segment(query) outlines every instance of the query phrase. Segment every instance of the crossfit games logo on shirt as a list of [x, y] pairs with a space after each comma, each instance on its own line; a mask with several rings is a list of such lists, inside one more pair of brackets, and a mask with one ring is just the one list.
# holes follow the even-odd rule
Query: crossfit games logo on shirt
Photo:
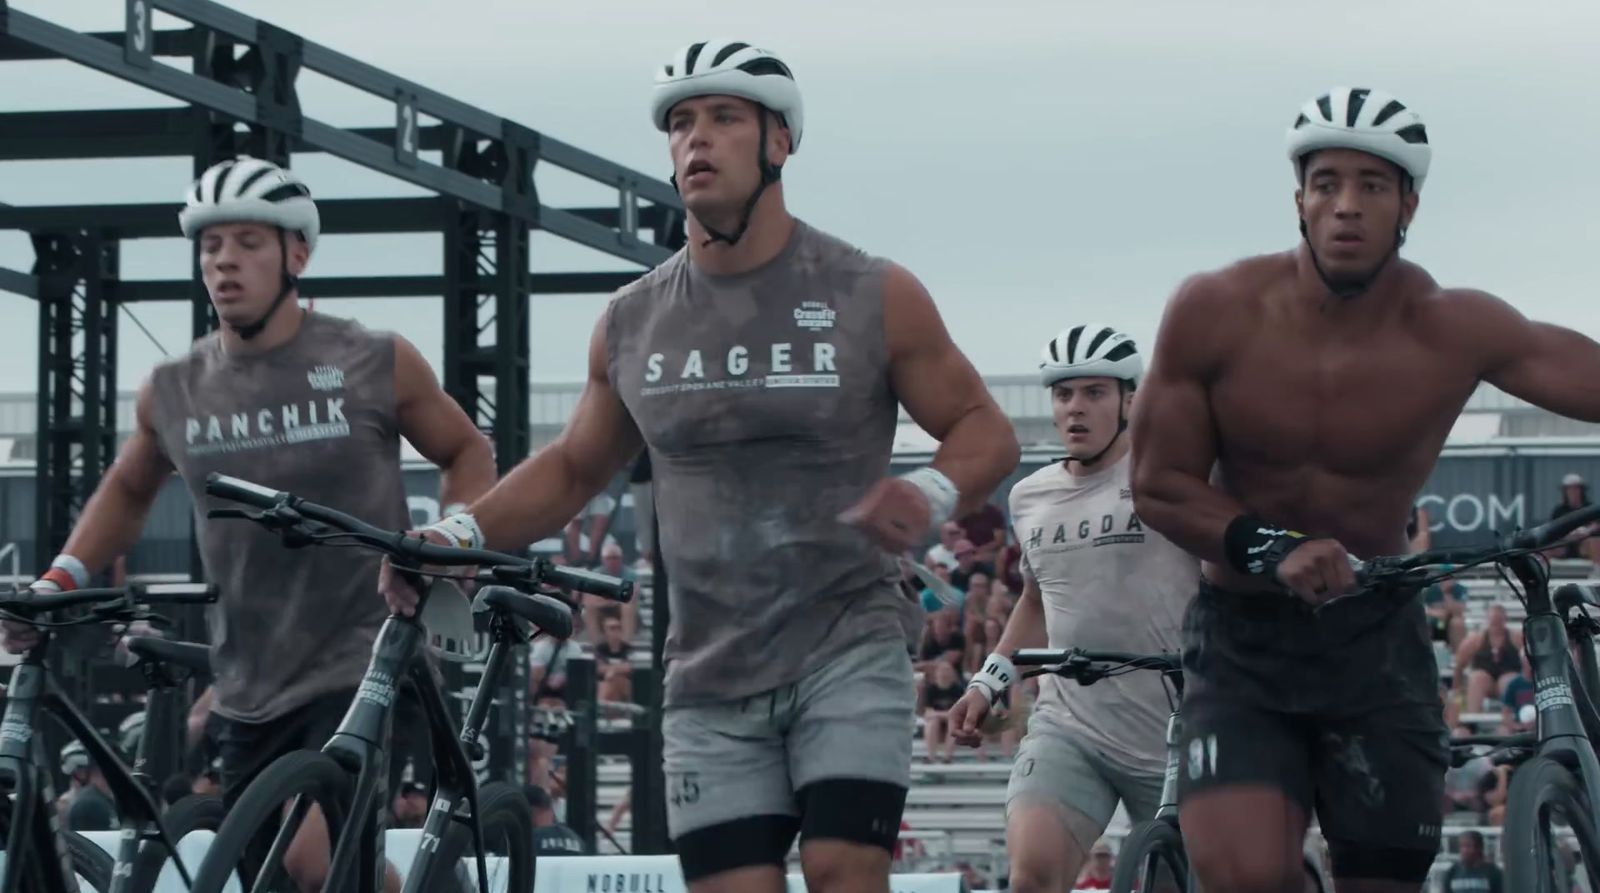
[[339, 367], [331, 365], [319, 365], [307, 373], [307, 378], [310, 385], [314, 390], [323, 391], [338, 390], [344, 388], [344, 373]]
[[818, 301], [804, 301], [792, 312], [798, 328], [815, 332], [825, 329], [830, 329], [834, 327], [836, 312], [825, 304]]

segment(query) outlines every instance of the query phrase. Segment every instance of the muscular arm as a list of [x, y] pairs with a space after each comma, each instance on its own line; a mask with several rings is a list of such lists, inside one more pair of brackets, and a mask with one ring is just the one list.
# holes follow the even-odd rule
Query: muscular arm
[[464, 504], [488, 491], [495, 481], [494, 457], [487, 437], [475, 427], [459, 404], [445, 393], [429, 365], [409, 341], [397, 336], [395, 340], [395, 381], [398, 423], [401, 435], [425, 458], [441, 469], [440, 500], [442, 506]]
[[1168, 305], [1159, 328], [1150, 369], [1135, 398], [1131, 422], [1132, 476], [1135, 510], [1140, 519], [1191, 554], [1214, 563], [1225, 564], [1224, 535], [1231, 521], [1247, 510], [1238, 501], [1209, 483], [1218, 448], [1206, 388], [1215, 365], [1216, 343], [1204, 333], [1215, 331], [1220, 298], [1203, 278], [1196, 277], [1181, 286]]
[[83, 510], [62, 551], [77, 557], [92, 575], [97, 574], [133, 546], [139, 537], [150, 509], [174, 467], [161, 450], [153, 426], [153, 394], [151, 381], [146, 380], [136, 398], [134, 431]]
[[893, 390], [913, 421], [941, 443], [930, 464], [951, 479], [962, 496], [954, 516], [959, 517], [981, 506], [1020, 459], [1020, 448], [1009, 420], [998, 407], [975, 369], [952, 341], [928, 292], [910, 272], [892, 264], [886, 273], [884, 313]]
[[643, 445], [640, 434], [609, 380], [606, 332], [610, 311], [600, 317], [591, 338], [588, 377], [569, 422], [555, 441], [521, 463], [470, 508], [490, 549], [518, 549], [559, 531], [596, 494], [637, 455]]
[[1529, 320], [1506, 302], [1484, 292], [1455, 292], [1448, 312], [1465, 326], [1482, 361], [1481, 378], [1512, 395], [1559, 415], [1590, 422], [1600, 422], [1600, 344], [1572, 329]]

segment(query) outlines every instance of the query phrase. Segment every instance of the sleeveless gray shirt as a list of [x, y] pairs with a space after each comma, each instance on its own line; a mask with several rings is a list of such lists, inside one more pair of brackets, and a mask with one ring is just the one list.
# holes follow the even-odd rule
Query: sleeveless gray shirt
[[695, 268], [685, 250], [619, 292], [606, 312], [610, 381], [637, 425], [651, 455], [661, 550], [669, 580], [666, 703], [673, 706], [741, 698], [796, 681], [858, 643], [895, 637], [913, 640], [921, 623], [920, 609], [900, 592], [896, 562], [858, 531], [835, 518], [887, 473], [898, 412], [890, 381], [883, 317], [884, 262], [797, 221], [792, 238], [776, 259], [749, 273], [719, 277]]
[[206, 520], [207, 508], [238, 505], [204, 495], [205, 477], [212, 471], [239, 477], [339, 509], [380, 527], [402, 530], [410, 524], [400, 467], [393, 335], [369, 331], [353, 322], [307, 312], [293, 341], [261, 356], [230, 356], [215, 333], [198, 340], [188, 355], [162, 364], [153, 372], [154, 426], [161, 450], [173, 464], [193, 497], [202, 560], [208, 577], [221, 591], [208, 616], [215, 684], [215, 711], [231, 719], [258, 722], [274, 719], [319, 696], [358, 685], [387, 612], [375, 584], [380, 558], [364, 550], [317, 547], [287, 551], [277, 536], [246, 520]]

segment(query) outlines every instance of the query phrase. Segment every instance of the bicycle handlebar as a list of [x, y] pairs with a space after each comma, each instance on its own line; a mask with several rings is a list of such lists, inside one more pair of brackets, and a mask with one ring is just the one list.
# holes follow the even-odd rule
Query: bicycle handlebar
[[634, 591], [633, 583], [594, 572], [557, 566], [545, 558], [523, 558], [488, 550], [443, 546], [397, 531], [384, 530], [338, 510], [304, 500], [288, 492], [271, 489], [252, 482], [212, 472], [206, 479], [206, 494], [252, 506], [270, 512], [287, 509], [299, 515], [356, 537], [362, 542], [394, 557], [419, 563], [446, 566], [485, 566], [512, 570], [531, 585], [546, 584], [587, 593], [620, 602], [631, 601]]
[[[1578, 528], [1600, 520], [1600, 504], [1584, 507], [1532, 528], [1507, 534], [1489, 545], [1448, 547], [1404, 556], [1381, 556], [1363, 561], [1352, 557], [1351, 562], [1359, 584], [1364, 586], [1380, 582], [1403, 582], [1425, 578], [1428, 574], [1418, 572], [1444, 565], [1474, 565], [1510, 557], [1514, 553], [1536, 551], [1556, 544]], [[1328, 603], [1352, 596], [1343, 596]]]
[[1181, 658], [1174, 654], [1135, 654], [1104, 651], [1089, 651], [1077, 648], [1064, 649], [1019, 649], [1011, 658], [1013, 666], [1052, 666], [1071, 663], [1082, 665], [1105, 663], [1124, 665], [1135, 665], [1139, 667], [1164, 671], [1176, 671], [1181, 669]]
[[29, 618], [71, 607], [86, 605], [108, 605], [119, 602], [130, 611], [137, 605], [173, 604], [178, 605], [208, 604], [217, 601], [218, 593], [216, 586], [208, 584], [168, 583], [164, 584], [131, 584], [119, 587], [88, 588], [56, 593], [38, 593], [25, 589], [0, 597], [0, 610]]

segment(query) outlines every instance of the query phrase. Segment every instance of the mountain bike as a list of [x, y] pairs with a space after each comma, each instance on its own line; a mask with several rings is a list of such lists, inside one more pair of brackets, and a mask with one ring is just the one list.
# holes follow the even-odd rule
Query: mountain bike
[[[210, 673], [210, 650], [208, 646], [151, 636], [128, 636], [121, 640], [132, 666], [138, 668], [146, 680], [145, 723], [133, 757], [132, 776], [155, 795], [177, 767], [185, 748], [182, 731], [189, 701], [184, 685], [192, 677]], [[217, 831], [222, 821], [224, 809], [221, 799], [214, 795], [190, 794], [167, 806], [162, 818], [173, 842], [181, 843], [187, 834], [197, 830]], [[147, 836], [131, 864], [130, 893], [152, 893], [170, 859], [181, 878], [188, 879], [188, 871], [178, 856]], [[126, 864], [126, 852], [119, 855], [119, 864]], [[126, 849], [126, 839], [119, 844]]]
[[1527, 608], [1523, 628], [1524, 648], [1534, 675], [1537, 732], [1532, 741], [1523, 741], [1526, 758], [1515, 765], [1509, 786], [1501, 839], [1507, 889], [1525, 893], [1568, 893], [1572, 888], [1560, 843], [1575, 841], [1589, 889], [1600, 890], [1600, 838], [1596, 831], [1596, 808], [1600, 801], [1600, 760], [1595, 747], [1600, 738], [1600, 716], [1592, 699], [1600, 689], [1594, 642], [1600, 625], [1585, 609], [1600, 608], [1600, 591], [1592, 584], [1566, 584], [1549, 593], [1550, 564], [1539, 552], [1600, 519], [1600, 505], [1590, 505], [1529, 530], [1513, 533], [1488, 546], [1431, 550], [1414, 556], [1376, 559], [1357, 566], [1357, 577], [1366, 584], [1419, 587], [1466, 567], [1490, 563]]
[[[1093, 652], [1080, 649], [1020, 649], [1012, 658], [1015, 667], [1036, 667], [1022, 673], [1023, 679], [1050, 673], [1088, 686], [1108, 677], [1141, 670], [1161, 672], [1171, 708], [1166, 733], [1167, 756], [1160, 804], [1154, 816], [1130, 829], [1118, 852], [1110, 888], [1113, 893], [1201, 893], [1197, 881], [1191, 877], [1179, 823], [1177, 797], [1177, 775], [1181, 762], [1182, 721], [1180, 708], [1184, 690], [1181, 660], [1178, 654], [1137, 655], [1112, 652]], [[1320, 893], [1334, 893], [1333, 883], [1320, 860], [1304, 853], [1302, 863], [1304, 875]], [[1517, 739], [1461, 739], [1459, 745], [1515, 745]]]
[[[458, 731], [428, 664], [416, 659], [428, 633], [423, 618], [437, 615], [438, 600], [456, 596], [445, 587], [419, 587], [422, 597], [413, 616], [390, 615], [379, 632], [369, 668], [341, 725], [322, 751], [295, 751], [272, 763], [245, 788], [218, 831], [194, 882], [192, 893], [219, 893], [237, 870], [255, 893], [291, 888], [292, 883], [282, 863], [289, 844], [314, 803], [328, 824], [331, 858], [324, 893], [380, 893], [386, 864], [384, 837], [388, 811], [386, 745], [401, 684], [407, 679], [420, 695], [436, 762], [436, 791], [404, 889], [409, 893], [463, 889], [462, 860], [469, 847], [476, 857], [477, 890], [489, 893], [486, 837], [503, 853], [508, 892], [532, 891], [534, 864], [531, 809], [519, 788], [495, 781], [480, 788], [471, 764], [484, 755], [478, 739], [498, 685], [516, 646], [530, 639], [530, 627], [561, 639], [572, 635], [574, 607], [551, 593], [556, 586], [627, 602], [633, 584], [595, 573], [556, 566], [546, 559], [436, 545], [400, 531], [383, 530], [334, 509], [240, 479], [213, 474], [206, 481], [206, 494], [257, 509], [212, 508], [207, 517], [249, 520], [279, 534], [287, 547], [350, 546], [389, 554], [399, 571], [417, 578], [423, 566], [476, 566], [473, 574], [454, 577], [484, 584], [472, 600], [471, 611], [487, 615], [491, 645], [480, 683]], [[270, 833], [272, 844], [258, 866], [247, 854], [253, 840]]]
[[[9, 798], [9, 808], [0, 809], [5, 860], [0, 893], [76, 893], [79, 875], [100, 893], [142, 893], [134, 884], [134, 869], [146, 845], [174, 855], [181, 878], [189, 880], [188, 870], [176, 857], [176, 835], [159, 808], [149, 777], [136, 774], [75, 705], [49, 669], [48, 660], [57, 628], [94, 624], [129, 624], [139, 621], [165, 622], [146, 606], [206, 604], [217, 600], [216, 588], [199, 584], [138, 584], [121, 587], [84, 589], [50, 594], [21, 590], [0, 594], [0, 618], [30, 623], [41, 629], [41, 638], [13, 670], [0, 727], [0, 792]], [[104, 775], [117, 807], [122, 831], [116, 860], [84, 837], [62, 829], [52, 778], [52, 761], [44, 751], [37, 724], [42, 710], [54, 716], [75, 736]], [[57, 613], [71, 608], [86, 609], [80, 616], [52, 620]], [[165, 650], [169, 660], [178, 652]], [[160, 866], [159, 853], [151, 858]]]

